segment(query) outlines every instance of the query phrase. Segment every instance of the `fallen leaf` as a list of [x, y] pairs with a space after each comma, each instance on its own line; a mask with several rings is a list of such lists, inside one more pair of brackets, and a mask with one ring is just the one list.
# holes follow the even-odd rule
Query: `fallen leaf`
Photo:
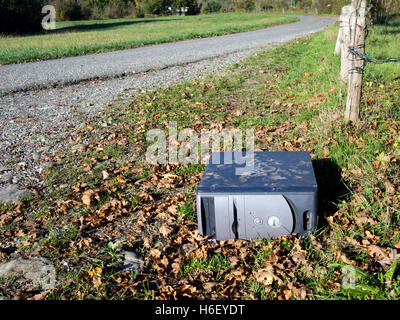
[[386, 180], [384, 184], [387, 192], [390, 195], [394, 195], [395, 193], [395, 189], [391, 182], [387, 180]]
[[44, 291], [44, 292], [39, 293], [35, 295], [31, 298], [27, 299], [30, 300], [44, 300], [47, 296], [49, 292], [48, 291]]
[[274, 99], [273, 103], [278, 106], [281, 105], [281, 101], [278, 99]]
[[161, 254], [160, 250], [159, 250], [155, 248], [154, 248], [150, 250], [150, 256], [155, 257], [153, 258], [158, 258], [162, 255]]
[[387, 253], [385, 249], [385, 248], [375, 245], [370, 245], [366, 253], [372, 257], [380, 258], [382, 259], [387, 257]]
[[229, 260], [232, 267], [234, 267], [238, 264], [240, 260], [239, 257], [235, 256], [231, 256], [230, 258], [229, 256]]
[[83, 195], [82, 197], [82, 201], [85, 205], [90, 206], [91, 202], [91, 197], [94, 193], [94, 191], [92, 190], [86, 190]]
[[279, 294], [278, 295], [278, 300], [289, 300], [292, 296], [292, 290], [288, 288], [285, 286], [284, 285], [281, 289]]
[[354, 176], [358, 178], [362, 176], [362, 170], [359, 168], [355, 169], [350, 170], [350, 171]]
[[173, 264], [172, 262], [171, 268], [172, 266], [172, 270], [175, 275], [178, 275], [180, 273], [181, 269], [180, 263], [178, 262], [174, 262]]
[[95, 276], [97, 277], [93, 277], [92, 281], [95, 288], [101, 287], [99, 286], [102, 284], [101, 277], [99, 276]]
[[281, 282], [281, 280], [273, 273], [273, 269], [272, 265], [268, 265], [265, 267], [260, 269], [254, 273], [254, 274], [256, 281], [265, 286], [269, 286], [270, 285], [275, 281]]
[[161, 264], [162, 264], [166, 267], [167, 267], [169, 263], [168, 258], [164, 255], [162, 259], [160, 260]]
[[160, 234], [166, 237], [173, 231], [173, 229], [165, 225], [162, 225], [159, 229]]
[[117, 182], [120, 183], [125, 183], [125, 181], [119, 174], [117, 177]]
[[355, 262], [349, 259], [348, 259], [344, 253], [338, 249], [332, 248], [333, 250], [336, 254], [336, 260], [339, 261], [344, 262], [346, 264], [351, 265], [355, 264], [353, 263]]
[[188, 284], [186, 284], [177, 290], [177, 293], [184, 297], [191, 298], [193, 297], [197, 290], [196, 287], [193, 286]]
[[103, 170], [102, 172], [103, 180], [104, 180], [108, 179], [109, 175], [107, 172], [108, 171]]
[[25, 236], [25, 234], [22, 230], [20, 230], [15, 234], [17, 237], [21, 237]]
[[208, 291], [210, 291], [219, 283], [215, 282], [207, 282], [203, 284], [203, 288]]

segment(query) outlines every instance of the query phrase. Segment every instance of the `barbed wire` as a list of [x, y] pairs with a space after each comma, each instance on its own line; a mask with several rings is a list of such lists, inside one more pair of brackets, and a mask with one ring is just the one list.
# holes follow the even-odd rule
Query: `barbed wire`
[[372, 57], [364, 53], [358, 52], [360, 51], [355, 50], [355, 48], [348, 47], [349, 53], [362, 57], [359, 59], [350, 59], [348, 60], [354, 61], [367, 60], [365, 61], [371, 62], [375, 64], [381, 64], [395, 62], [400, 62], [400, 58], [391, 58], [385, 59]]

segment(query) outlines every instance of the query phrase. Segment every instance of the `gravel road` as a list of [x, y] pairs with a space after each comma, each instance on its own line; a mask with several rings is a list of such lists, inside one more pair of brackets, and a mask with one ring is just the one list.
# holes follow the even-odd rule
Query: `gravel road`
[[[316, 17], [302, 17], [301, 22], [250, 32], [218, 37], [186, 41], [104, 54], [6, 66], [0, 67], [0, 86], [4, 93], [0, 98], [0, 202], [12, 201], [27, 195], [29, 190], [40, 188], [42, 181], [40, 177], [44, 167], [48, 165], [51, 158], [61, 150], [74, 148], [79, 142], [74, 139], [74, 131], [82, 127], [87, 119], [113, 104], [126, 101], [140, 90], [149, 90], [168, 86], [176, 82], [200, 77], [223, 69], [228, 65], [240, 61], [261, 49], [267, 49], [277, 44], [324, 28], [333, 23], [336, 19]], [[58, 84], [53, 88], [47, 88]]]
[[99, 78], [108, 78], [134, 74], [151, 70], [159, 70], [172, 66], [181, 65], [249, 49], [261, 48], [270, 43], [281, 43], [314, 32], [324, 29], [338, 19], [327, 17], [317, 17], [305, 16], [300, 18], [299, 22], [248, 32], [238, 33], [229, 35], [183, 41], [159, 45], [106, 53], [29, 63], [0, 66], [0, 93], [12, 92], [69, 83], [76, 83], [83, 80]]

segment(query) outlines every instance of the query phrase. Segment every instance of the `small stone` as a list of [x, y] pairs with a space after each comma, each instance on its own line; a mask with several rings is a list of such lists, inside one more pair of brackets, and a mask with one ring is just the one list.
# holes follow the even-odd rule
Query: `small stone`
[[142, 272], [144, 265], [144, 260], [140, 257], [134, 252], [127, 251], [123, 251], [122, 254], [123, 254], [125, 259], [123, 264], [121, 267], [122, 270], [127, 270], [131, 272], [135, 272], [137, 274], [141, 272]]
[[25, 163], [27, 162], [19, 162], [16, 167], [16, 170], [23, 170], [25, 169], [27, 164]]
[[6, 172], [8, 173], [5, 173], [1, 175], [0, 176], [0, 183], [8, 183], [12, 181], [12, 177], [13, 177], [11, 172]]
[[71, 147], [71, 152], [75, 152], [79, 151], [82, 147], [83, 149], [83, 145], [81, 144], [77, 144]]
[[41, 257], [37, 257], [30, 259], [25, 259], [19, 258], [0, 265], [0, 277], [6, 278], [18, 276], [24, 278], [31, 281], [34, 285], [39, 286], [44, 290], [50, 290], [55, 289], [56, 278], [55, 271], [54, 267], [49, 260]]
[[7, 203], [15, 201], [18, 201], [30, 195], [31, 194], [29, 190], [19, 190], [18, 185], [14, 184], [9, 184], [2, 188], [0, 188], [0, 203]]
[[185, 253], [189, 254], [197, 249], [196, 248], [194, 245], [190, 244], [184, 244], [182, 247], [182, 248], [185, 252]]
[[44, 146], [39, 148], [36, 150], [40, 153], [45, 153], [49, 151], [50, 147], [46, 146]]
[[0, 165], [0, 173], [11, 170], [9, 167], [3, 166]]
[[32, 159], [36, 161], [40, 159], [40, 154], [36, 152], [33, 152], [32, 157]]

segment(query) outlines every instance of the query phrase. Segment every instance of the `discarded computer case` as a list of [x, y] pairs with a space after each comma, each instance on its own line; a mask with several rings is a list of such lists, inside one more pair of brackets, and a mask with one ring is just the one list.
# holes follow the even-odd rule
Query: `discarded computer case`
[[208, 164], [197, 189], [197, 215], [200, 234], [216, 240], [271, 238], [294, 233], [300, 236], [312, 231], [317, 226], [317, 185], [309, 152], [218, 152], [212, 154]]

